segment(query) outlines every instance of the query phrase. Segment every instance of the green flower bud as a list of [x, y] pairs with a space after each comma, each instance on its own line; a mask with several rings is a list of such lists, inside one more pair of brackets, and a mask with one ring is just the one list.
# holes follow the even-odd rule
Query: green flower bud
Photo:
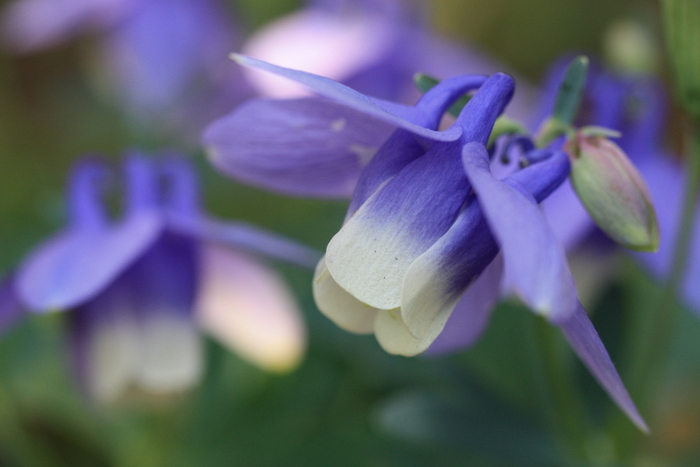
[[700, 0], [662, 0], [664, 27], [668, 53], [674, 78], [676, 94], [681, 105], [693, 116], [700, 118]]
[[564, 148], [570, 157], [571, 165], [570, 179], [577, 195], [592, 218], [605, 233], [618, 243], [628, 248], [641, 251], [657, 251], [659, 242], [659, 230], [651, 196], [644, 180], [620, 147], [595, 130], [583, 129], [567, 142]]

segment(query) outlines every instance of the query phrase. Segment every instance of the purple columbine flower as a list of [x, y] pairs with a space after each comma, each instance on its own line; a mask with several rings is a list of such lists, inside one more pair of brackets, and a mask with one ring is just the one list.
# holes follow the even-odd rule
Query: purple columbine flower
[[225, 6], [220, 0], [15, 0], [4, 10], [0, 26], [6, 48], [17, 53], [33, 52], [55, 46], [86, 32], [99, 32], [96, 57], [101, 68], [99, 78], [106, 80], [118, 95], [118, 103], [137, 115], [148, 117], [155, 115], [183, 124], [183, 107], [190, 121], [199, 118], [203, 111], [209, 120], [241, 100], [248, 91], [225, 58], [237, 41], [235, 30], [228, 17]]
[[12, 316], [22, 308], [38, 313], [71, 309], [70, 332], [76, 372], [88, 396], [99, 402], [114, 401], [130, 386], [156, 392], [187, 389], [197, 382], [202, 374], [203, 352], [199, 329], [205, 330], [252, 362], [268, 370], [287, 371], [297, 365], [304, 351], [304, 326], [291, 294], [279, 277], [250, 254], [260, 253], [310, 267], [317, 261], [319, 254], [292, 242], [241, 223], [224, 222], [207, 217], [200, 209], [195, 174], [184, 159], [172, 155], [155, 166], [153, 161], [136, 153], [127, 158], [124, 169], [127, 195], [122, 219], [111, 221], [101, 197], [109, 173], [101, 162], [87, 159], [76, 166], [69, 186], [70, 225], [34, 250], [0, 288], [0, 315]]
[[[570, 170], [566, 154], [552, 149], [527, 151], [529, 166], [500, 179], [493, 175], [486, 146], [494, 123], [511, 98], [515, 84], [508, 75], [459, 76], [445, 80], [426, 93], [413, 108], [373, 99], [326, 78], [273, 65], [245, 57], [236, 58], [240, 63], [278, 74], [305, 85], [334, 102], [326, 107], [327, 113], [345, 119], [348, 111], [336, 111], [338, 104], [365, 115], [365, 121], [380, 121], [397, 127], [360, 172], [343, 228], [331, 239], [324, 258], [318, 263], [313, 285], [315, 300], [321, 311], [342, 328], [357, 333], [374, 333], [382, 347], [390, 353], [410, 356], [423, 352], [439, 340], [445, 326], [461, 325], [461, 347], [474, 343], [487, 323], [489, 312], [502, 291], [501, 271], [505, 290], [520, 297], [531, 309], [559, 327], [588, 368], [635, 424], [646, 431], [646, 426], [629, 397], [609, 357], [580, 303], [564, 253], [537, 205], [562, 183]], [[285, 114], [270, 106], [264, 120], [256, 119], [262, 114], [244, 114], [244, 108], [208, 127], [203, 139], [216, 164], [235, 174], [237, 162], [252, 152], [273, 153], [280, 150], [264, 122], [282, 120]], [[476, 91], [454, 124], [444, 131], [437, 130], [442, 115], [460, 95]], [[314, 126], [295, 125], [297, 120], [288, 122], [289, 129], [296, 128], [294, 139], [311, 146], [319, 140]], [[265, 138], [235, 148], [233, 138], [254, 125]], [[331, 148], [350, 147], [354, 133], [326, 133]], [[309, 164], [301, 150], [288, 165], [303, 168]], [[320, 152], [311, 151], [309, 158], [317, 160]], [[309, 109], [297, 108], [300, 115]], [[311, 184], [311, 177], [301, 183]]]

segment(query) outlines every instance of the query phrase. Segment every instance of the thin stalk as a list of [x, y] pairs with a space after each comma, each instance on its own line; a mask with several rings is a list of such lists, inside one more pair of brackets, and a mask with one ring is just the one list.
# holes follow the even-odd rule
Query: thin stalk
[[[663, 369], [672, 345], [678, 311], [677, 300], [678, 293], [686, 272], [693, 235], [697, 197], [700, 186], [700, 120], [694, 120], [691, 125], [690, 140], [690, 149], [687, 159], [688, 171], [681, 218], [672, 259], [671, 268], [659, 294], [658, 302], [651, 313], [636, 316], [637, 320], [632, 322], [633, 328], [629, 346], [631, 350], [628, 354], [630, 360], [627, 380], [630, 391], [638, 406], [644, 411], [648, 410], [663, 377]], [[613, 422], [612, 432], [618, 434], [618, 447], [623, 458], [627, 457], [640, 435], [627, 424], [618, 419]]]

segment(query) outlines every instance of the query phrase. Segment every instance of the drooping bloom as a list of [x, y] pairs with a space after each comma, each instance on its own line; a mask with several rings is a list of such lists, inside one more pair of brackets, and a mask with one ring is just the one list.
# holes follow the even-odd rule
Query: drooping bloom
[[[502, 267], [505, 290], [519, 296], [530, 308], [560, 328], [584, 363], [616, 402], [640, 428], [646, 429], [578, 299], [562, 246], [557, 243], [537, 205], [562, 183], [569, 171], [567, 156], [553, 148], [528, 151], [528, 167], [499, 180], [492, 174], [486, 145], [495, 121], [502, 112], [513, 94], [513, 81], [508, 75], [459, 76], [445, 80], [426, 93], [414, 107], [402, 106], [367, 97], [329, 79], [239, 56], [239, 63], [276, 73], [301, 83], [336, 103], [326, 106], [327, 113], [345, 118], [349, 115], [335, 110], [338, 104], [397, 127], [360, 172], [343, 228], [331, 239], [324, 258], [318, 264], [313, 286], [315, 299], [320, 310], [342, 328], [357, 333], [374, 333], [382, 347], [390, 353], [412, 356], [427, 350], [436, 341], [453, 315], [463, 325], [461, 346], [472, 344], [486, 324], [491, 307], [500, 295]], [[244, 108], [208, 127], [203, 140], [216, 164], [235, 174], [237, 161], [247, 158], [254, 149], [258, 154], [280, 150], [266, 138], [234, 148], [229, 137], [257, 124], [259, 135], [266, 134], [274, 142], [274, 137], [260, 119], [242, 124]], [[476, 91], [454, 124], [444, 131], [437, 130], [442, 115], [462, 93]], [[318, 139], [314, 127], [296, 126], [296, 140], [311, 144]], [[331, 147], [349, 147], [354, 133], [337, 132]], [[302, 167], [306, 164], [302, 150], [294, 156]], [[284, 118], [281, 113], [267, 115], [269, 122]], [[500, 247], [503, 265], [496, 257]]]
[[310, 267], [319, 255], [307, 248], [243, 224], [223, 222], [206, 217], [200, 209], [194, 173], [183, 159], [171, 156], [156, 168], [153, 161], [134, 153], [127, 158], [124, 169], [127, 195], [122, 220], [110, 221], [100, 192], [108, 173], [104, 164], [91, 159], [78, 164], [71, 179], [69, 201], [71, 222], [69, 226], [33, 251], [6, 283], [13, 289], [5, 299], [4, 287], [0, 308], [9, 308], [13, 302], [33, 312], [70, 310], [70, 331], [75, 367], [87, 395], [99, 402], [115, 401], [129, 386], [155, 392], [186, 390], [199, 380], [204, 363], [200, 327], [245, 358], [268, 370], [287, 371], [297, 365], [304, 351], [304, 326], [291, 294], [278, 276], [253, 258], [252, 253], [261, 253]]
[[[0, 25], [5, 47], [14, 52], [24, 53], [42, 50], [65, 42], [81, 34], [92, 32], [98, 32], [95, 57], [98, 62], [99, 78], [106, 81], [117, 97], [115, 101], [129, 112], [141, 117], [159, 116], [170, 123], [190, 124], [204, 113], [208, 120], [220, 114], [222, 104], [231, 107], [249, 92], [226, 59], [228, 53], [235, 44], [236, 34], [223, 3], [217, 0], [16, 0], [4, 10]], [[184, 122], [181, 113], [186, 113], [190, 122]]]

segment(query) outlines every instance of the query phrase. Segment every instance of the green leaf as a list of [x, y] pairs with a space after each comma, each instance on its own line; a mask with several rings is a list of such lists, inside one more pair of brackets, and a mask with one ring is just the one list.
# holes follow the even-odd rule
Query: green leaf
[[553, 116], [556, 119], [565, 124], [571, 125], [575, 119], [585, 87], [589, 59], [585, 56], [579, 56], [570, 63], [565, 73], [564, 78], [557, 95]]

